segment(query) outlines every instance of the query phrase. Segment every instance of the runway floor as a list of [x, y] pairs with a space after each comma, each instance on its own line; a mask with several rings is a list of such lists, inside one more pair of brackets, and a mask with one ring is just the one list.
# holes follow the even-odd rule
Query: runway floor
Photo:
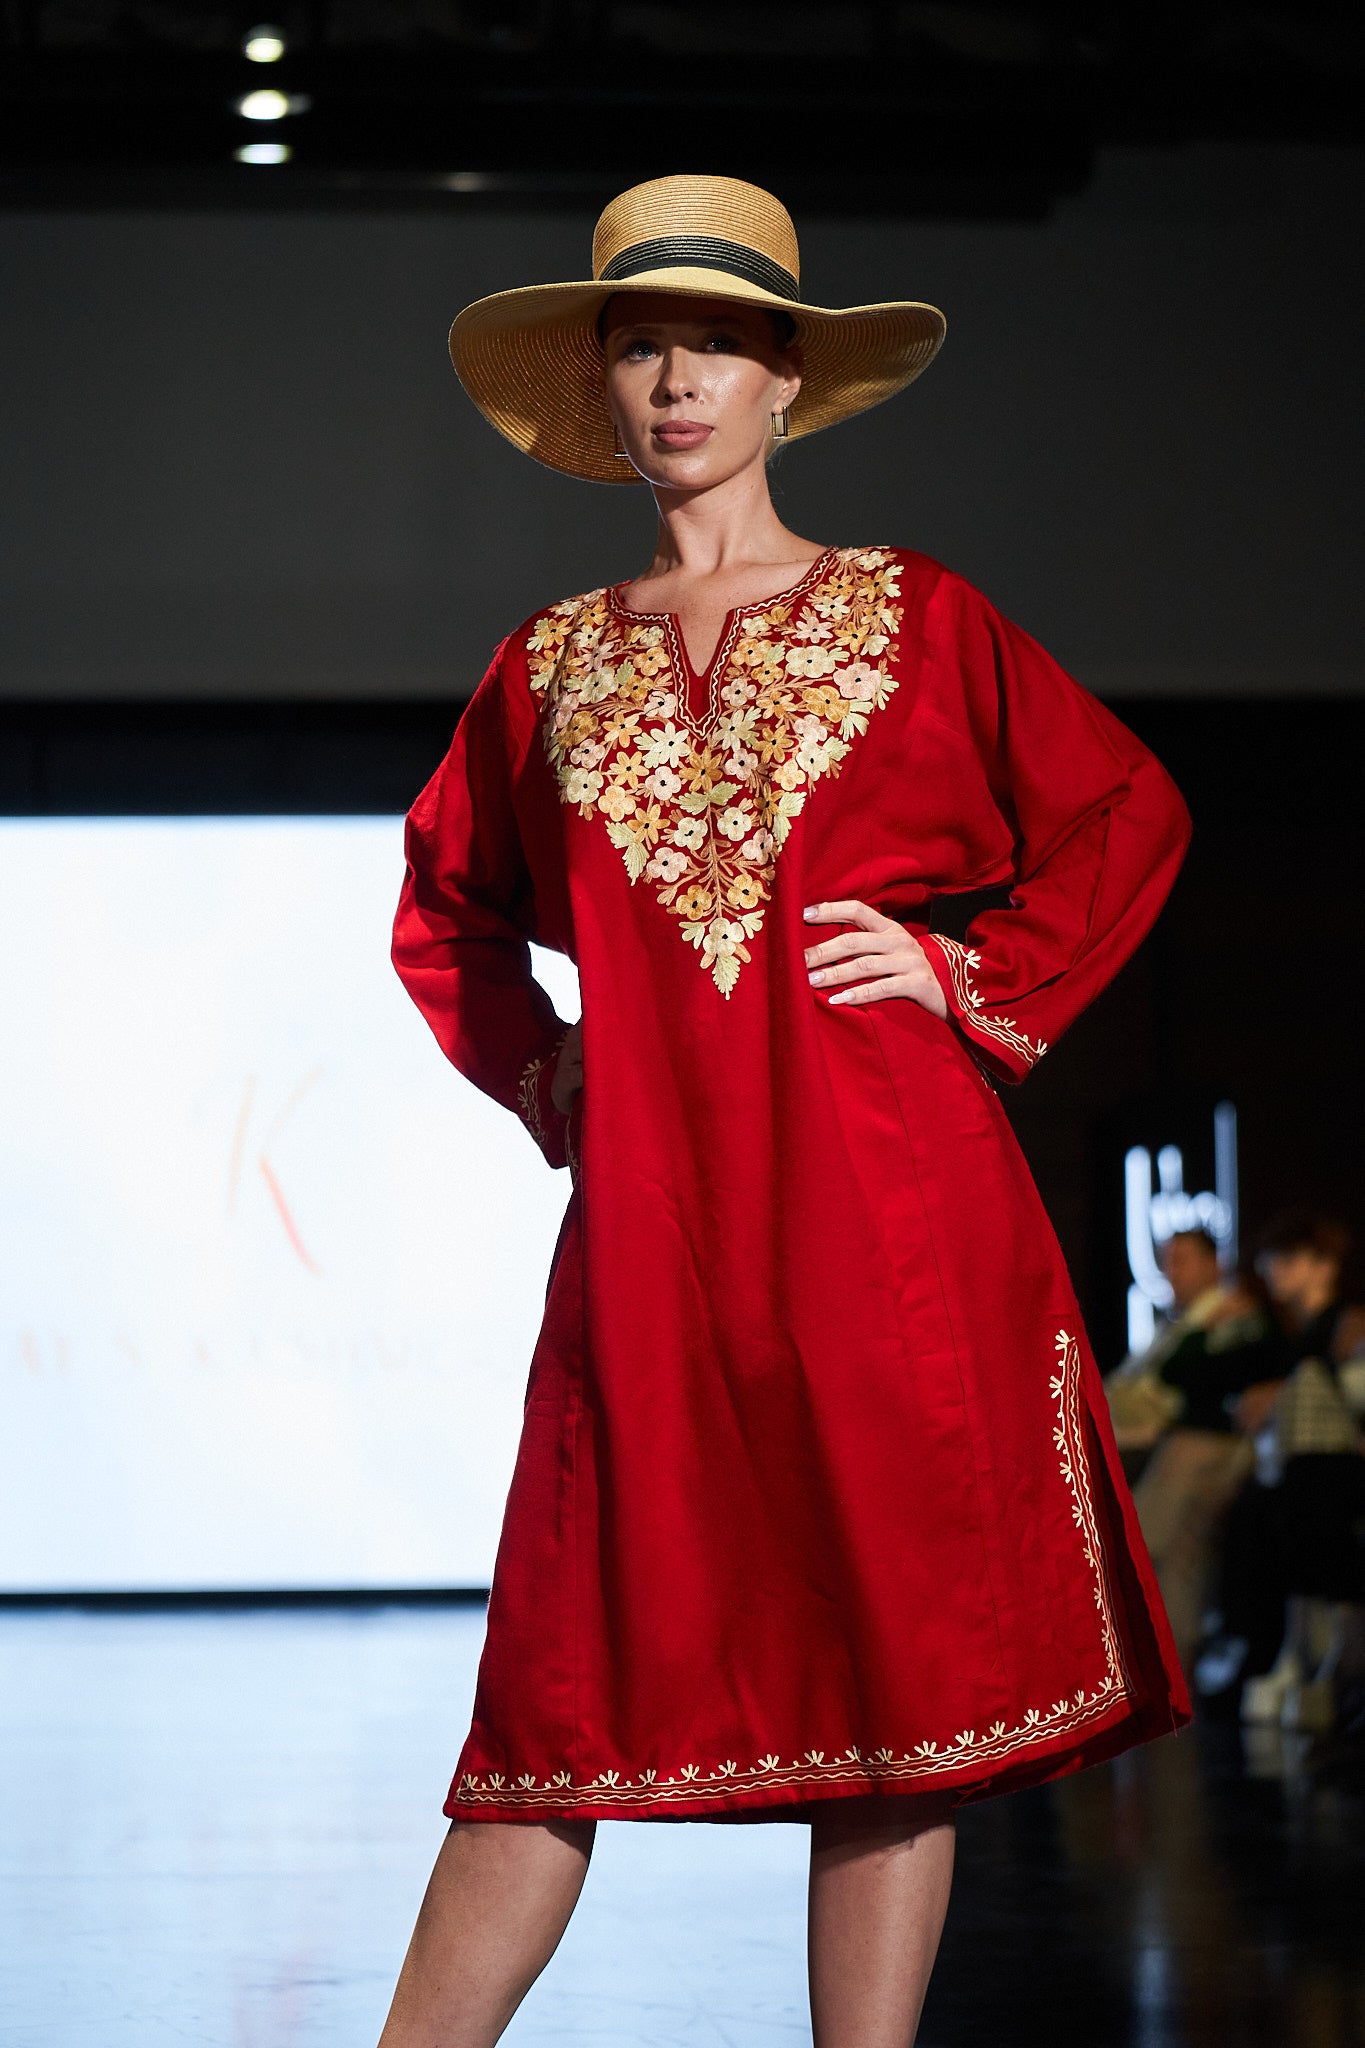
[[[7, 2048], [372, 2048], [443, 1823], [439, 1807], [465, 1721], [483, 1624], [481, 1610], [388, 1608], [221, 1613], [0, 1612], [0, 2041]], [[1214, 1725], [1081, 1778], [968, 1811], [961, 1823], [958, 1885], [920, 2042], [929, 2048], [1365, 2048], [1365, 1795], [1348, 1763], [1293, 1768], [1274, 1743], [1248, 1767], [1235, 1728]], [[806, 1832], [791, 1825], [736, 1827], [604, 1824], [583, 1900], [559, 1953], [505, 2037], [524, 2048], [573, 2043], [641, 2048], [783, 2048], [809, 2040], [803, 1973]]]

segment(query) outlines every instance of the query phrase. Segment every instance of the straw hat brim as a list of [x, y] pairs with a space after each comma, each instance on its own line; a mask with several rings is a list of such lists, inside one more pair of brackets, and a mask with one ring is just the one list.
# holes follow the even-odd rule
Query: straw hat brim
[[633, 466], [613, 452], [613, 428], [603, 395], [603, 355], [595, 324], [607, 299], [624, 290], [727, 300], [781, 311], [791, 317], [803, 358], [801, 390], [790, 411], [789, 436], [795, 439], [843, 420], [893, 397], [926, 368], [942, 344], [947, 324], [938, 308], [918, 302], [896, 302], [832, 310], [792, 301], [711, 268], [672, 268], [633, 274], [628, 281], [589, 281], [521, 287], [478, 300], [460, 312], [449, 333], [453, 365], [467, 393], [493, 426], [522, 451], [554, 469], [592, 481], [635, 483], [641, 480]]

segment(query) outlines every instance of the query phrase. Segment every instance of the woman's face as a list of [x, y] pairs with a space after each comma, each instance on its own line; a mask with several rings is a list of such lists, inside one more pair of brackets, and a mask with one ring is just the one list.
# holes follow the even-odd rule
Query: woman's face
[[606, 396], [622, 444], [635, 468], [652, 485], [686, 492], [709, 488], [766, 459], [773, 415], [795, 398], [800, 385], [798, 350], [781, 348], [771, 319], [761, 308], [647, 292], [621, 292], [609, 300], [603, 324]]

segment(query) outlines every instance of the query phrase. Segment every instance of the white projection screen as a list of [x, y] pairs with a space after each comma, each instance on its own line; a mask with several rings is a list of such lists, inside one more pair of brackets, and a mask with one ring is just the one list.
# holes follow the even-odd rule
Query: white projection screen
[[[389, 930], [403, 869], [400, 819], [360, 817], [0, 821], [0, 1219], [0, 1592], [458, 1587], [487, 1585], [552, 1249], [569, 1191], [513, 1116], [478, 1093], [444, 1059], [388, 964]], [[537, 952], [534, 966], [565, 1017], [578, 1016], [576, 978], [568, 961]]]

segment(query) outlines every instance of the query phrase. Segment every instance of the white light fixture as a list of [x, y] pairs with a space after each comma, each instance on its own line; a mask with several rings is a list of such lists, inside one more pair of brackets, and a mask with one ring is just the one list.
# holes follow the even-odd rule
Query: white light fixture
[[268, 142], [242, 144], [234, 152], [235, 159], [241, 163], [255, 165], [275, 165], [288, 161], [293, 153], [286, 143]]
[[259, 25], [247, 32], [242, 45], [244, 57], [255, 63], [272, 63], [280, 60], [285, 53], [286, 45], [283, 31], [271, 25]]
[[290, 114], [304, 111], [310, 103], [306, 96], [288, 95], [274, 89], [264, 88], [249, 92], [236, 102], [236, 111], [245, 118], [255, 121], [272, 121], [281, 119]]

